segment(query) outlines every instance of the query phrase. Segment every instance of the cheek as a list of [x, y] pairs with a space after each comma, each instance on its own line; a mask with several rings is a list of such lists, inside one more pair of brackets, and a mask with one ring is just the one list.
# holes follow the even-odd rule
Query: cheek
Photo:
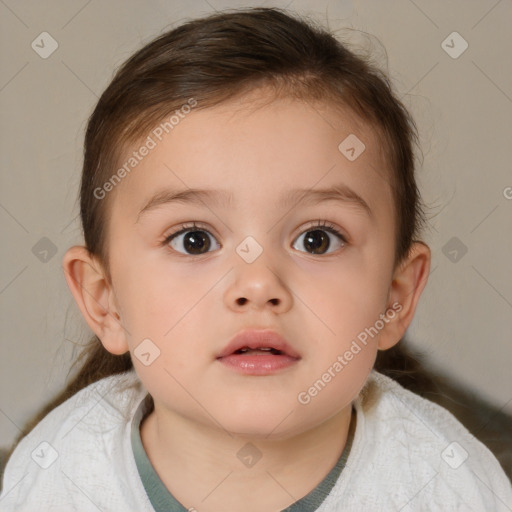
[[293, 287], [297, 294], [302, 297], [318, 319], [318, 328], [322, 330], [328, 338], [329, 334], [337, 336], [340, 342], [357, 335], [359, 331], [371, 325], [379, 318], [379, 314], [384, 312], [389, 286], [387, 272], [383, 265], [376, 259], [359, 251], [348, 252], [341, 262], [322, 268], [318, 265], [310, 265], [306, 268], [301, 268]]
[[376, 355], [376, 347], [369, 344], [356, 343], [347, 345], [344, 350], [338, 350], [325, 360], [323, 365], [311, 373], [311, 379], [297, 394], [296, 400], [298, 408], [297, 412], [302, 421], [306, 422], [310, 427], [332, 416], [335, 412], [345, 409], [356, 398], [363, 387], [370, 372], [373, 367]]
[[[211, 304], [204, 300], [212, 286], [209, 280], [200, 280], [197, 275], [195, 279], [178, 275], [168, 267], [164, 273], [154, 266], [149, 270], [144, 272], [127, 269], [128, 275], [132, 275], [119, 288], [119, 293], [122, 297], [124, 321], [128, 331], [130, 351], [136, 356], [140, 350], [139, 346], [146, 338], [152, 341], [146, 344], [158, 354], [158, 360], [155, 360], [155, 366], [180, 374], [197, 364], [197, 353], [205, 353], [205, 343], [212, 341], [207, 336], [208, 331], [216, 326], [212, 311]], [[141, 373], [147, 370], [142, 367]], [[153, 367], [152, 372], [157, 371]]]
[[202, 288], [194, 278], [184, 279], [183, 275], [177, 272], [177, 268], [159, 261], [146, 262], [142, 257], [138, 258], [134, 257], [129, 261], [119, 261], [116, 274], [115, 287], [121, 311], [125, 318], [134, 331], [150, 329], [152, 334], [157, 337], [162, 337], [185, 312], [185, 310], [197, 301], [197, 297]]
[[[307, 273], [308, 279], [304, 279], [302, 287], [297, 286], [297, 295], [307, 297], [308, 304], [316, 315], [311, 315], [311, 321], [305, 322], [304, 331], [311, 340], [312, 354], [310, 372], [313, 377], [312, 383], [317, 380], [323, 398], [316, 401], [328, 407], [329, 400], [343, 400], [358, 392], [371, 369], [376, 357], [380, 323], [379, 318], [385, 310], [389, 283], [385, 260], [374, 256], [374, 251], [354, 251], [346, 253], [343, 261], [328, 269], [325, 275], [318, 273], [312, 265]], [[324, 394], [323, 384], [327, 390]], [[313, 394], [317, 391], [312, 389]]]

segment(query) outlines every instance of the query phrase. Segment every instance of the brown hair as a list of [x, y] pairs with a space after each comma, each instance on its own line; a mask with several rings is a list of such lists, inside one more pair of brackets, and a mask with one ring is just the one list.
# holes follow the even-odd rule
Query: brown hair
[[[160, 36], [137, 52], [122, 65], [101, 97], [89, 120], [85, 136], [83, 169], [80, 196], [81, 218], [86, 247], [102, 264], [110, 281], [108, 250], [108, 211], [114, 194], [99, 200], [93, 192], [111, 177], [128, 148], [149, 134], [162, 120], [193, 98], [200, 108], [211, 107], [261, 86], [270, 87], [278, 96], [325, 101], [334, 106], [342, 106], [369, 123], [378, 131], [391, 173], [389, 180], [393, 192], [397, 227], [395, 264], [399, 264], [407, 255], [424, 221], [424, 215], [414, 175], [417, 134], [415, 123], [393, 91], [387, 76], [365, 59], [358, 56], [323, 28], [276, 8], [253, 8], [219, 13], [190, 21]], [[41, 410], [27, 425], [16, 441], [15, 445], [49, 412], [81, 389], [98, 380], [133, 368], [130, 353], [115, 355], [109, 353], [95, 335], [72, 366], [82, 363], [78, 372], [65, 389]], [[375, 368], [396, 378], [396, 372], [403, 376], [420, 375], [418, 364], [400, 343], [395, 348], [378, 354]], [[429, 385], [426, 378], [414, 380], [419, 388]]]

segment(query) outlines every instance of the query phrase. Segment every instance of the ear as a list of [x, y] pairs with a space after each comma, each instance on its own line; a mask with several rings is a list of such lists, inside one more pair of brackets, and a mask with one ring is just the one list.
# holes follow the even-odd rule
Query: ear
[[72, 246], [65, 254], [62, 261], [62, 265], [68, 286], [84, 318], [91, 329], [101, 341], [107, 351], [117, 355], [123, 354], [129, 350], [125, 334], [125, 330], [122, 324], [112, 287], [105, 275], [102, 267], [97, 258], [91, 255], [85, 246]]
[[387, 322], [380, 334], [378, 346], [379, 350], [387, 350], [400, 341], [413, 318], [419, 299], [428, 279], [430, 269], [431, 255], [429, 247], [421, 242], [414, 242], [406, 259], [395, 271], [389, 292]]

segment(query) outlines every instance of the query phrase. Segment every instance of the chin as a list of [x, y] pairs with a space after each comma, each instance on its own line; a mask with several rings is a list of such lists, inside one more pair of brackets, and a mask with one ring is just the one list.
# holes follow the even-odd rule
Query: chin
[[223, 419], [219, 418], [224, 428], [237, 437], [257, 440], [268, 441], [283, 439], [299, 434], [313, 426], [310, 418], [299, 418], [296, 413], [301, 411], [297, 409], [292, 412], [293, 407], [277, 407], [274, 409], [265, 411], [258, 409], [238, 413], [234, 410], [230, 410], [228, 415], [224, 415]]
[[274, 421], [265, 421], [265, 420], [257, 422], [252, 420], [242, 422], [238, 420], [228, 427], [226, 427], [232, 435], [242, 439], [269, 441], [283, 439], [293, 435], [293, 433], [287, 429], [286, 431], [277, 430], [276, 427], [282, 419]]

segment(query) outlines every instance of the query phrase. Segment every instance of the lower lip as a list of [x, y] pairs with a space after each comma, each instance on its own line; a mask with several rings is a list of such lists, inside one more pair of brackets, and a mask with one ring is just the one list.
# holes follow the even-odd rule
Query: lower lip
[[268, 375], [290, 367], [299, 361], [299, 359], [286, 355], [252, 355], [232, 354], [218, 359], [221, 363], [238, 372], [247, 375]]

